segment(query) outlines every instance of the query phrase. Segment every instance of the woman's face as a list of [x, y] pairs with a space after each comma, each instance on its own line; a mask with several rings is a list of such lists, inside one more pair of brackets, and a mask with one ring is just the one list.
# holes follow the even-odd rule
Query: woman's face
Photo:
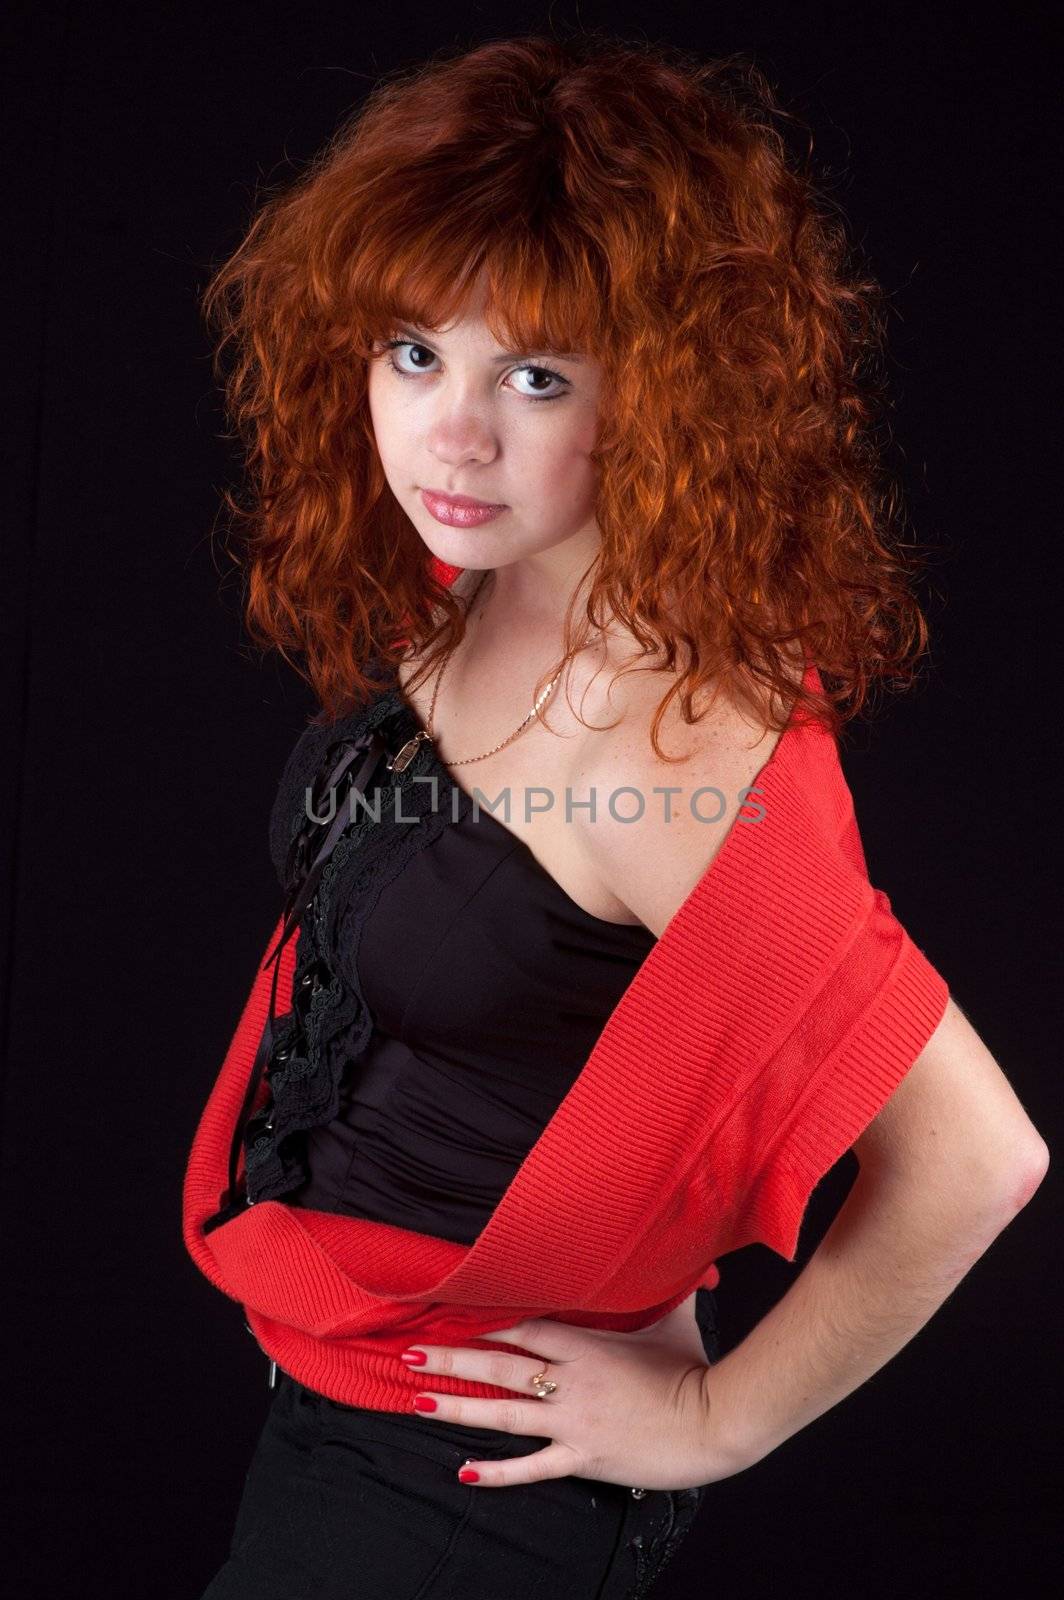
[[[594, 514], [598, 472], [589, 457], [596, 440], [601, 373], [599, 363], [585, 354], [563, 357], [537, 353], [515, 356], [496, 343], [479, 313], [480, 302], [460, 320], [436, 335], [405, 325], [395, 329], [396, 348], [379, 343], [369, 368], [368, 395], [371, 418], [384, 474], [395, 496], [432, 554], [449, 565], [484, 571], [531, 558], [531, 566], [560, 571], [583, 566], [599, 546]], [[425, 491], [470, 498], [505, 507], [491, 521], [452, 526], [438, 519], [422, 497]]]

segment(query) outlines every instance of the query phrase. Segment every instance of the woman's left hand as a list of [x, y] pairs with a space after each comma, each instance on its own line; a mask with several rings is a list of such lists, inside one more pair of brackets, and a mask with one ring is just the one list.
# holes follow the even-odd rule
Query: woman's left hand
[[[515, 1391], [512, 1399], [480, 1399], [438, 1392], [425, 1383], [418, 1391], [436, 1401], [436, 1409], [425, 1413], [430, 1419], [524, 1435], [549, 1437], [552, 1442], [533, 1454], [501, 1460], [468, 1462], [482, 1487], [504, 1487], [572, 1474], [643, 1489], [673, 1490], [701, 1486], [740, 1471], [715, 1442], [711, 1373], [691, 1311], [690, 1301], [651, 1326], [631, 1333], [589, 1329], [546, 1318], [530, 1319], [478, 1338], [503, 1341], [538, 1353], [535, 1357], [507, 1352], [422, 1344], [410, 1347], [427, 1355], [427, 1361], [411, 1370], [486, 1383]], [[532, 1389], [531, 1379], [547, 1367], [546, 1377], [558, 1387], [542, 1399]]]

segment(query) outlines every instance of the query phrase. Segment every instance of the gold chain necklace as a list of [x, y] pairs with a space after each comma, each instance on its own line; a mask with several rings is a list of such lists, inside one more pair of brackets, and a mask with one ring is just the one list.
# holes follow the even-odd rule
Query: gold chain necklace
[[[433, 720], [437, 696], [444, 671], [453, 651], [444, 658], [437, 676], [427, 721], [427, 729], [419, 730], [396, 754], [387, 764], [388, 771], [402, 772], [413, 759], [421, 742], [434, 742]], [[485, 759], [511, 743], [522, 731], [551, 693], [559, 678], [559, 672], [541, 693], [529, 712], [515, 731], [505, 740], [484, 754], [447, 763], [451, 767]], [[471, 613], [481, 588], [489, 575], [486, 571], [473, 593], [469, 609]]]

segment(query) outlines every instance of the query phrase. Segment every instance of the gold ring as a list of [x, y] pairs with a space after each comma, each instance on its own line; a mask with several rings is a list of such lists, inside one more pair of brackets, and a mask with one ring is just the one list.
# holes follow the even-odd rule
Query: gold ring
[[557, 1383], [546, 1379], [546, 1367], [530, 1379], [530, 1383], [539, 1398], [544, 1398], [557, 1390]]

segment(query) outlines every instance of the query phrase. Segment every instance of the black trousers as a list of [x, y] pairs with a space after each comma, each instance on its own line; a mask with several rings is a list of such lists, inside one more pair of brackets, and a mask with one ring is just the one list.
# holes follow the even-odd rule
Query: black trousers
[[[227, 1558], [200, 1600], [585, 1600], [641, 1600], [691, 1528], [708, 1489], [652, 1490], [637, 1498], [628, 1487], [572, 1476], [498, 1489], [460, 1484], [456, 1471], [467, 1458], [491, 1460], [533, 1453], [550, 1441], [544, 1436], [526, 1436], [429, 1420], [415, 1412], [395, 1414], [334, 1403], [280, 1371], [246, 1481]], [[708, 1361], [716, 1361], [719, 1351], [714, 1296], [700, 1288], [695, 1305]]]

